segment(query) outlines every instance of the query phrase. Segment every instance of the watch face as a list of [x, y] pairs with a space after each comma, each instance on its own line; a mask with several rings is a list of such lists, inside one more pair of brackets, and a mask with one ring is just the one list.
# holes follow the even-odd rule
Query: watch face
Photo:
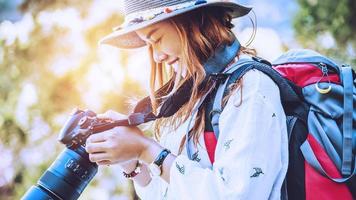
[[161, 168], [155, 164], [154, 163], [150, 163], [152, 164], [148, 164], [150, 165], [148, 166], [151, 176], [160, 176], [161, 174]]

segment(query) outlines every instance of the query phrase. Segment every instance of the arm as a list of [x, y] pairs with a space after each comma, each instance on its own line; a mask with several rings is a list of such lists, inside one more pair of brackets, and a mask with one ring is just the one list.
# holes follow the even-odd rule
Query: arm
[[[177, 156], [170, 154], [163, 163], [162, 178], [170, 184], [170, 193], [180, 199], [190, 198], [203, 199], [217, 199], [221, 198], [236, 199], [244, 198], [248, 195], [252, 197], [267, 199], [276, 185], [278, 191], [286, 171], [283, 158], [287, 152], [282, 152], [286, 148], [284, 134], [286, 138], [285, 119], [280, 103], [278, 90], [275, 84], [268, 78], [269, 82], [264, 81], [260, 82], [261, 75], [254, 71], [253, 76], [244, 78], [243, 95], [243, 104], [238, 107], [234, 106], [233, 98], [240, 99], [237, 94], [233, 95], [225, 109], [226, 114], [221, 114], [221, 121], [230, 124], [221, 124], [221, 133], [215, 154], [217, 158], [212, 169], [202, 169], [198, 163], [190, 160], [184, 155]], [[132, 127], [119, 127], [105, 132], [93, 135], [88, 139], [87, 150], [90, 154], [90, 159], [95, 162], [106, 160], [112, 163], [122, 162], [128, 160], [138, 159], [150, 164], [163, 149], [159, 144], [149, 138], [143, 137], [139, 129]], [[277, 104], [272, 102], [277, 99]], [[244, 77], [252, 73], [248, 72]], [[261, 91], [261, 87], [266, 88]], [[230, 140], [230, 145], [226, 144]]]
[[[151, 181], [151, 177], [150, 177], [147, 165], [145, 163], [141, 163], [141, 172], [131, 179], [135, 182], [140, 186], [143, 187], [147, 186]], [[135, 170], [138, 160], [132, 160], [122, 163], [120, 163], [120, 166], [125, 173], [130, 173]]]

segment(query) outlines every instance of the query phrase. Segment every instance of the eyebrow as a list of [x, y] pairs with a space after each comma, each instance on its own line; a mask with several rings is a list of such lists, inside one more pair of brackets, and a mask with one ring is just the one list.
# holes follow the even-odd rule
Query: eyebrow
[[152, 35], [158, 30], [158, 28], [154, 28], [156, 29], [152, 29], [147, 35], [146, 37], [149, 41], [150, 40]]

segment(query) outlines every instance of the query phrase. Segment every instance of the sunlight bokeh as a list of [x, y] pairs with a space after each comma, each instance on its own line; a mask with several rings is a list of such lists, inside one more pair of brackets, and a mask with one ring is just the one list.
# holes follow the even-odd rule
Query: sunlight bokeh
[[[0, 51], [0, 57], [2, 62], [5, 56], [12, 55], [13, 57], [5, 58], [8, 71], [13, 74], [13, 79], [18, 82], [17, 92], [12, 94], [17, 97], [12, 103], [0, 109], [3, 116], [3, 121], [10, 116], [11, 108], [15, 109], [14, 122], [22, 130], [19, 139], [14, 140], [14, 135], [0, 143], [0, 153], [3, 158], [0, 167], [0, 189], [5, 193], [10, 193], [6, 198], [19, 198], [38, 178], [64, 147], [56, 141], [57, 133], [66, 120], [71, 110], [76, 107], [84, 109], [88, 108], [99, 113], [111, 109], [126, 113], [129, 111], [129, 103], [131, 99], [140, 98], [149, 93], [149, 61], [146, 47], [135, 50], [123, 51], [106, 45], [98, 46], [98, 40], [122, 22], [122, 1], [109, 0], [105, 1], [94, 0], [84, 6], [58, 3], [45, 5], [39, 4], [29, 1], [30, 5], [24, 12], [21, 19], [13, 22], [5, 20], [0, 23], [0, 40], [2, 44]], [[93, 182], [85, 191], [80, 199], [131, 199], [133, 195], [132, 184], [121, 176], [120, 169], [116, 166], [101, 167]], [[258, 29], [256, 37], [252, 45], [262, 56], [271, 59], [281, 53], [283, 42], [278, 32], [269, 27]], [[243, 44], [249, 40], [253, 31], [249, 18], [234, 20], [236, 27], [234, 31]], [[279, 23], [283, 19], [276, 13], [272, 19]], [[269, 41], [268, 45], [273, 47], [266, 51], [265, 41]], [[23, 177], [23, 181], [16, 181], [19, 174]], [[10, 51], [16, 51], [20, 55], [13, 55]], [[18, 173], [25, 168], [24, 173]], [[11, 149], [10, 145], [17, 145]], [[22, 77], [20, 81], [15, 78]], [[17, 57], [22, 62], [16, 61]], [[23, 142], [21, 138], [27, 138]], [[12, 185], [17, 186], [14, 190]]]
[[[89, 109], [101, 114], [109, 109], [124, 113], [130, 112], [132, 100], [141, 98], [148, 95], [150, 66], [146, 47], [134, 50], [124, 51], [107, 45], [98, 45], [99, 39], [111, 32], [113, 28], [123, 23], [123, 1], [112, 0], [64, 1], [6, 0], [0, 2], [0, 195], [0, 199], [19, 199], [30, 186], [35, 184], [38, 179], [64, 148], [57, 140], [58, 134], [73, 108]], [[355, 62], [355, 40], [339, 41], [332, 29], [313, 34], [314, 38], [307, 36], [299, 37], [296, 32], [305, 30], [303, 18], [300, 26], [295, 22], [298, 11], [304, 15], [304, 10], [300, 11], [298, 1], [240, 0], [245, 4], [253, 5], [254, 12], [245, 17], [233, 21], [235, 25], [234, 32], [243, 45], [249, 41], [254, 32], [253, 23], [257, 24], [257, 32], [250, 47], [255, 48], [259, 56], [271, 60], [275, 59], [283, 52], [291, 48], [308, 47], [332, 54], [341, 59], [348, 59]], [[135, 199], [135, 194], [131, 182], [123, 177], [118, 166], [99, 167], [99, 172], [80, 198], [88, 200], [95, 199]], [[347, 53], [343, 54], [334, 50], [344, 45]], [[321, 2], [308, 0], [305, 5], [312, 6]], [[152, 134], [149, 128], [146, 134]]]

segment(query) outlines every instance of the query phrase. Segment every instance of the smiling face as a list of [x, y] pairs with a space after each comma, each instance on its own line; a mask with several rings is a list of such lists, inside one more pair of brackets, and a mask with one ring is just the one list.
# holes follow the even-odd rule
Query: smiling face
[[146, 42], [146, 44], [152, 47], [153, 52], [153, 56], [156, 63], [165, 63], [169, 65], [173, 65], [181, 59], [182, 52], [181, 47], [181, 40], [177, 31], [170, 21], [164, 21], [136, 31], [136, 32], [141, 39]]
[[[191, 94], [189, 94], [189, 101], [180, 108], [172, 117], [162, 118], [156, 121], [155, 126], [155, 136], [159, 137], [160, 128], [170, 126], [170, 127], [177, 128], [191, 116], [196, 105], [201, 97], [212, 86], [206, 83], [206, 88], [199, 87], [206, 77], [204, 65], [208, 58], [212, 56], [217, 48], [223, 44], [230, 44], [235, 40], [235, 36], [231, 30], [234, 26], [231, 22], [232, 18], [228, 9], [207, 6], [203, 9], [196, 9], [185, 14], [179, 15], [160, 23], [154, 24], [146, 28], [136, 31], [139, 37], [152, 47], [148, 49], [151, 67], [150, 94], [150, 98], [153, 112], [157, 112], [158, 109], [163, 103], [162, 99], [171, 95], [186, 81], [192, 80]], [[197, 120], [192, 129], [194, 144], [198, 144], [199, 135], [204, 131], [205, 118], [203, 112], [197, 112]], [[170, 63], [178, 59], [172, 66], [178, 65], [174, 73], [161, 73], [162, 69], [166, 69], [159, 62]], [[154, 87], [161, 81], [164, 74], [168, 75], [166, 86]], [[180, 147], [180, 153], [184, 146], [184, 137]], [[163, 89], [157, 92], [156, 88]], [[154, 60], [159, 61], [157, 64]], [[173, 85], [172, 89], [168, 89]]]

